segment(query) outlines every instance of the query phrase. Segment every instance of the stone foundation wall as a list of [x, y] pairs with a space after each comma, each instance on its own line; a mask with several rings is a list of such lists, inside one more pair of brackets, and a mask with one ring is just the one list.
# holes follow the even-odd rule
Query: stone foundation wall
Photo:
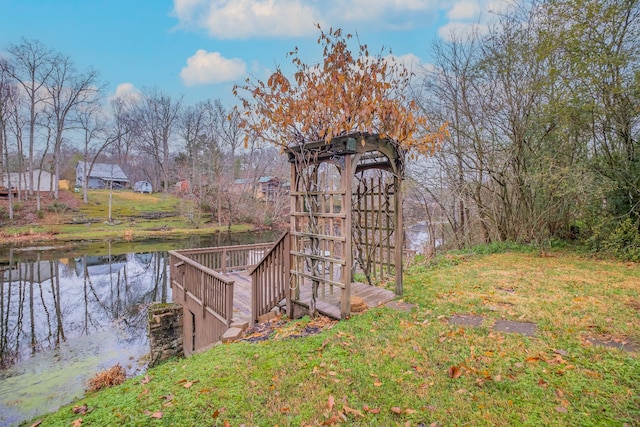
[[152, 367], [172, 357], [176, 356], [180, 357], [184, 356], [183, 343], [183, 308], [181, 304], [173, 303], [157, 303], [150, 306], [148, 310], [149, 339], [150, 347], [150, 359], [149, 366]]

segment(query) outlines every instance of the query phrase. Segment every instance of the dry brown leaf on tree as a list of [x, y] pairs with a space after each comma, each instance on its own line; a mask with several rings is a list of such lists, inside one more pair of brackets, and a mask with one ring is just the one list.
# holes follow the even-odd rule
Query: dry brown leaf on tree
[[354, 42], [352, 35], [343, 33], [340, 29], [325, 31], [318, 25], [320, 32], [318, 43], [323, 49], [323, 61], [318, 64], [307, 64], [303, 62], [297, 48], [290, 52], [291, 62], [297, 70], [290, 81], [279, 67], [266, 81], [247, 79], [244, 85], [236, 85], [233, 91], [241, 100], [247, 114], [243, 115], [242, 127], [246, 130], [247, 138], [257, 136], [269, 143], [284, 148], [312, 141], [329, 141], [336, 136], [358, 131], [377, 133], [383, 138], [387, 137], [406, 149], [421, 153], [432, 153], [447, 135], [446, 124], [432, 130], [420, 107], [406, 95], [410, 83], [411, 73], [401, 62], [396, 60], [384, 50], [372, 56], [366, 44], [358, 43], [353, 50], [349, 44]]

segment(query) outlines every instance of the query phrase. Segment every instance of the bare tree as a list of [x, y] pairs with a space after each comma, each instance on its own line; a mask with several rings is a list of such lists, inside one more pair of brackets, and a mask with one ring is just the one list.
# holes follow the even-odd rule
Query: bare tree
[[112, 129], [111, 134], [119, 136], [110, 147], [111, 156], [116, 159], [118, 164], [127, 167], [129, 163], [130, 154], [134, 148], [134, 144], [137, 130], [134, 114], [134, 110], [135, 100], [126, 98], [117, 98], [111, 101], [111, 106], [113, 117], [111, 124]]
[[[18, 92], [7, 71], [7, 67], [5, 61], [0, 58], [0, 176], [7, 175], [8, 199], [9, 219], [13, 221], [13, 197], [11, 176], [10, 174], [11, 170], [9, 166], [9, 130], [12, 120], [17, 120], [18, 106], [20, 101]], [[1, 181], [0, 186], [5, 185]]]
[[11, 57], [6, 70], [23, 88], [29, 103], [29, 129], [28, 166], [29, 174], [28, 193], [32, 194], [34, 187], [34, 179], [33, 172], [35, 163], [34, 158], [35, 135], [38, 112], [41, 104], [46, 101], [48, 95], [45, 89], [50, 83], [51, 75], [57, 65], [58, 56], [38, 40], [28, 40], [23, 38], [19, 44], [9, 44], [8, 51]]
[[90, 70], [85, 73], [79, 73], [70, 58], [62, 55], [58, 55], [55, 66], [50, 75], [51, 83], [45, 89], [49, 93], [45, 102], [50, 110], [55, 122], [55, 134], [53, 154], [54, 166], [54, 197], [58, 199], [58, 182], [60, 174], [60, 152], [65, 132], [72, 126], [72, 122], [75, 117], [71, 117], [82, 106], [95, 102], [100, 98], [95, 95], [101, 90], [97, 87], [99, 75], [96, 71]]
[[175, 101], [167, 94], [157, 89], [144, 89], [143, 94], [143, 99], [136, 105], [135, 116], [138, 127], [139, 147], [142, 152], [150, 156], [154, 162], [154, 188], [159, 188], [162, 182], [164, 191], [168, 193], [170, 164], [170, 144], [182, 105], [182, 96]]

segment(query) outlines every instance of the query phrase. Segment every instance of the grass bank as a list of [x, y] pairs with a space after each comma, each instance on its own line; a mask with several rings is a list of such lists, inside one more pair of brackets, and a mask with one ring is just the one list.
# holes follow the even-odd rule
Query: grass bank
[[[640, 363], [638, 353], [591, 344], [593, 339], [640, 343], [640, 267], [636, 264], [592, 260], [569, 252], [554, 252], [543, 258], [535, 252], [522, 251], [484, 255], [447, 255], [434, 263], [416, 262], [405, 271], [405, 301], [416, 305], [409, 313], [378, 306], [335, 325], [317, 335], [296, 339], [286, 338], [303, 328], [309, 319], [292, 322], [276, 331], [273, 339], [255, 344], [242, 342], [224, 345], [185, 360], [171, 361], [149, 371], [147, 376], [130, 379], [121, 386], [93, 394], [42, 419], [41, 425], [68, 425], [81, 419], [81, 425], [296, 425], [477, 425], [559, 425], [640, 425]], [[498, 318], [536, 323], [538, 329], [534, 337], [494, 331], [492, 325]], [[478, 328], [450, 324], [447, 319], [456, 314], [471, 314], [484, 317]]]
[[[6, 223], [1, 232], [0, 239], [7, 243], [13, 241], [53, 240], [68, 241], [118, 239], [131, 241], [148, 238], [168, 238], [230, 230], [228, 225], [219, 225], [205, 217], [190, 216], [192, 210], [189, 202], [172, 195], [162, 193], [142, 194], [124, 190], [112, 192], [111, 209], [111, 221], [109, 221], [109, 190], [91, 190], [88, 194], [88, 204], [82, 202], [82, 194], [66, 192], [59, 201], [49, 200], [40, 211], [30, 212], [34, 201], [27, 202], [16, 202], [17, 211], [16, 216], [27, 220]], [[231, 226], [231, 232], [249, 231], [252, 227], [246, 224]]]

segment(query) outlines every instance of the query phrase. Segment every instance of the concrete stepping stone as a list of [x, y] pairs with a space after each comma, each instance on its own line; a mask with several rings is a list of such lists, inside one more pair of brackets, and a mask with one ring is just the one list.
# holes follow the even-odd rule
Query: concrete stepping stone
[[455, 314], [448, 319], [449, 324], [454, 324], [466, 326], [477, 327], [481, 326], [484, 320], [484, 316]]
[[525, 322], [511, 321], [509, 320], [497, 319], [493, 327], [493, 330], [503, 332], [512, 333], [516, 333], [531, 337], [535, 336], [537, 328], [537, 326], [535, 323]]
[[601, 346], [610, 348], [614, 348], [624, 350], [631, 352], [635, 352], [639, 350], [639, 346], [633, 342], [629, 341], [622, 341], [609, 339], [605, 339], [590, 337], [585, 340], [594, 345]]

